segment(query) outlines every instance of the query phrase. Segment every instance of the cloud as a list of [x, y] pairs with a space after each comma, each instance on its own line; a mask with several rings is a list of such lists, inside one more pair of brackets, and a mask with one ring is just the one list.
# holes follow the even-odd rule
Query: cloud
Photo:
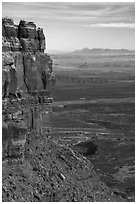
[[[18, 3], [12, 2], [4, 2], [2, 3], [3, 11], [3, 16], [7, 15], [16, 18], [16, 17], [28, 19], [30, 18], [35, 19], [36, 17], [40, 20], [47, 21], [51, 23], [57, 22], [68, 22], [80, 24], [85, 24], [89, 25], [90, 24], [97, 27], [106, 27], [129, 27], [131, 26], [127, 24], [131, 24], [135, 22], [135, 5], [132, 1], [132, 3], [122, 3], [118, 2], [116, 3], [104, 2], [106, 3], [84, 2], [22, 2]], [[115, 26], [119, 24], [120, 23], [118, 22], [123, 22], [123, 25], [119, 26]], [[108, 22], [110, 25], [108, 26]]]
[[14, 19], [14, 23], [18, 24], [21, 19], [28, 21], [32, 21], [36, 23], [37, 27], [43, 27], [44, 31], [46, 34], [48, 45], [48, 49], [77, 49], [77, 47], [85, 47], [89, 46], [96, 47], [122, 47], [130, 49], [133, 47], [134, 49], [135, 21], [135, 2], [37, 2], [2, 2], [2, 17], [8, 16]]
[[133, 23], [99, 23], [97, 24], [83, 25], [85, 27], [90, 27], [90, 28], [95, 27], [98, 28], [96, 27], [100, 28], [98, 27], [109, 28], [129, 28], [134, 29], [135, 28], [135, 24]]

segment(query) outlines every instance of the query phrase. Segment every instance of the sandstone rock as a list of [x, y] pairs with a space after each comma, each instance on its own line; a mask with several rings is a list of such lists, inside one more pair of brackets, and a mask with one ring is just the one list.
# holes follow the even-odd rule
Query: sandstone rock
[[4, 17], [6, 18], [2, 18], [2, 24], [5, 25], [14, 25], [13, 19], [11, 18], [10, 18]]
[[3, 52], [10, 51], [19, 51], [21, 48], [20, 42], [18, 38], [16, 37], [12, 37], [9, 39], [8, 39], [5, 37], [3, 37], [2, 40], [2, 50]]
[[[47, 87], [52, 71], [52, 61], [50, 57], [44, 53], [45, 45], [45, 37], [42, 29], [36, 30], [36, 26], [33, 22], [20, 21], [19, 26], [15, 25], [12, 19], [4, 18], [2, 22], [3, 28], [2, 53], [2, 79], [3, 113], [3, 159], [5, 159], [8, 154], [8, 159], [11, 163], [12, 160], [18, 160], [22, 161], [24, 153], [23, 153], [26, 140], [26, 134], [29, 134], [31, 132], [42, 132], [42, 128], [50, 128], [51, 124], [51, 117], [52, 111], [51, 106], [52, 100], [50, 100], [47, 91]], [[24, 127], [21, 125], [24, 124]]]
[[9, 90], [9, 94], [14, 95], [16, 95], [17, 85], [17, 79], [18, 81], [17, 76], [17, 72], [14, 65], [11, 65], [10, 68], [10, 77]]
[[14, 59], [12, 53], [13, 52], [3, 52], [2, 55], [2, 62], [3, 66], [10, 65], [12, 65], [14, 63]]
[[37, 35], [36, 26], [33, 22], [29, 22], [23, 21], [21, 20], [19, 24], [18, 33], [19, 38], [26, 38], [33, 39], [37, 38]]
[[23, 159], [24, 155], [23, 156], [25, 141], [26, 143], [26, 135], [27, 131], [25, 127], [26, 126], [22, 127], [21, 128], [21, 124], [19, 123], [13, 122], [8, 124], [8, 152], [9, 157], [13, 158], [14, 159]]
[[41, 89], [46, 89], [47, 87], [47, 85], [49, 81], [49, 75], [51, 71], [52, 67], [52, 61], [50, 57], [44, 53], [37, 53], [36, 56], [36, 64], [38, 72], [39, 79], [38, 82], [39, 80], [38, 90]]
[[44, 52], [46, 46], [45, 41], [46, 40], [40, 40], [39, 43], [39, 47], [40, 51]]
[[6, 37], [2, 37], [2, 52], [6, 52], [11, 50], [11, 44]]
[[15, 50], [19, 50], [20, 46], [20, 43], [18, 37], [17, 39], [18, 35], [18, 29], [17, 25], [14, 25], [14, 23], [12, 19], [5, 18], [3, 19], [2, 20], [2, 28], [3, 44], [3, 51], [10, 50], [14, 51]]
[[2, 121], [2, 156], [3, 158], [8, 156], [8, 141], [7, 143], [8, 139], [8, 124], [6, 122]]
[[26, 52], [35, 52], [39, 50], [39, 41], [35, 39], [20, 38], [20, 43], [22, 47], [21, 51]]
[[5, 37], [6, 37], [6, 34], [4, 25], [2, 25], [2, 36]]
[[35, 52], [39, 50], [39, 51], [44, 52], [45, 46], [45, 36], [43, 32], [43, 29], [40, 28], [36, 29], [36, 25], [32, 22], [20, 21], [19, 26], [15, 25], [12, 19], [4, 18], [2, 21], [2, 30], [3, 42], [2, 47], [3, 51], [11, 51], [9, 50], [15, 51], [19, 51], [20, 49], [25, 52], [30, 51]]
[[17, 74], [17, 80], [18, 78], [17, 83], [17, 93], [21, 94], [22, 96], [23, 98], [25, 93], [26, 94], [28, 91], [27, 92], [27, 88], [24, 82], [24, 76], [23, 78], [24, 74], [24, 69], [23, 60], [23, 56], [21, 52], [14, 52], [13, 54], [14, 60], [14, 64], [16, 68]]
[[17, 37], [17, 31], [14, 25], [14, 23], [12, 19], [9, 19], [6, 18], [2, 19], [2, 24], [4, 29], [4, 33], [3, 34], [8, 38], [13, 37]]
[[8, 52], [4, 52], [2, 55], [2, 65], [3, 63], [2, 70], [2, 88], [3, 94], [2, 94], [4, 98], [8, 96], [10, 92], [14, 94], [15, 94], [17, 86], [16, 81], [17, 83], [16, 70], [14, 70], [15, 67], [13, 66], [14, 62], [14, 59], [12, 53]]
[[45, 46], [46, 48], [45, 41], [45, 36], [43, 32], [43, 30], [44, 29], [38, 28], [37, 32], [38, 34], [38, 38], [39, 42], [40, 50], [44, 52]]
[[45, 36], [43, 32], [43, 29], [42, 28], [38, 28], [37, 31], [38, 35], [38, 39], [41, 40], [45, 40]]
[[40, 73], [45, 70], [49, 70], [49, 72], [52, 72], [52, 61], [50, 57], [51, 56], [46, 55], [48, 54], [42, 53], [36, 53], [36, 59], [38, 70]]
[[24, 73], [24, 82], [27, 88], [28, 92], [29, 93], [36, 92], [37, 90], [37, 69], [35, 60], [35, 56], [32, 54], [28, 54], [23, 56]]
[[12, 37], [9, 39], [10, 45], [11, 52], [12, 51], [17, 51], [21, 50], [22, 47], [18, 38], [16, 37]]
[[6, 37], [8, 38], [13, 37], [17, 37], [17, 33], [15, 28], [14, 25], [5, 25], [5, 29]]
[[15, 25], [14, 23], [14, 27], [16, 31], [17, 35], [18, 38], [18, 25]]
[[48, 84], [48, 88], [47, 86], [48, 91], [52, 92], [53, 87], [55, 86], [56, 80], [54, 72], [51, 72], [49, 75]]
[[8, 96], [9, 90], [10, 76], [10, 66], [4, 66], [4, 69], [2, 71], [2, 97], [4, 98]]

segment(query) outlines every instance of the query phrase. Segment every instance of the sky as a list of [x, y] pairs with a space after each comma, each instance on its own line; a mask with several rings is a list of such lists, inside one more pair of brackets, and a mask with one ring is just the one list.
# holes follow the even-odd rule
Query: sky
[[94, 48], [101, 48], [120, 49], [122, 48], [134, 50], [135, 48], [135, 3], [131, 2], [126, 3], [114, 2], [116, 3], [108, 2], [103, 3], [83, 2], [2, 2], [2, 17], [9, 17], [13, 18], [14, 22], [18, 24], [20, 20], [33, 21], [38, 27], [42, 27], [46, 36], [46, 42], [48, 50], [73, 51], [73, 50], [82, 49], [86, 47], [91, 49]]

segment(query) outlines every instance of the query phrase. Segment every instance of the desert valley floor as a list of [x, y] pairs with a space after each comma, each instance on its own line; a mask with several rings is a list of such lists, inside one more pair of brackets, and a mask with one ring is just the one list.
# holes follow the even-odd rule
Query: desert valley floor
[[93, 164], [95, 170], [98, 174], [100, 178], [105, 184], [111, 188], [116, 195], [120, 195], [128, 201], [134, 200], [135, 180], [134, 174], [135, 168], [134, 163], [135, 139], [134, 130], [135, 115], [134, 92], [135, 94], [134, 61], [134, 55], [66, 55], [54, 55], [54, 68], [56, 75], [56, 85], [53, 91], [54, 100], [53, 125], [53, 130], [52, 135], [60, 144], [64, 144], [72, 148], [74, 151], [79, 152], [90, 160]]

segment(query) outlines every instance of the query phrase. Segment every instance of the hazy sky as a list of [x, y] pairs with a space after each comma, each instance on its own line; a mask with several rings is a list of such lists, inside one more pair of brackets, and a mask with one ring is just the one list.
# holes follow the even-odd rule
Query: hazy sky
[[7, 16], [13, 18], [15, 23], [19, 23], [20, 19], [30, 21], [34, 21], [38, 27], [42, 27], [46, 36], [47, 46], [47, 50], [62, 50], [69, 51], [77, 49], [81, 49], [86, 47], [91, 48], [118, 48], [135, 49], [135, 4], [131, 2], [132, 3], [112, 3], [104, 2], [106, 3], [76, 2], [73, 3], [65, 2], [17, 2], [2, 2], [2, 12], [3, 17]]

